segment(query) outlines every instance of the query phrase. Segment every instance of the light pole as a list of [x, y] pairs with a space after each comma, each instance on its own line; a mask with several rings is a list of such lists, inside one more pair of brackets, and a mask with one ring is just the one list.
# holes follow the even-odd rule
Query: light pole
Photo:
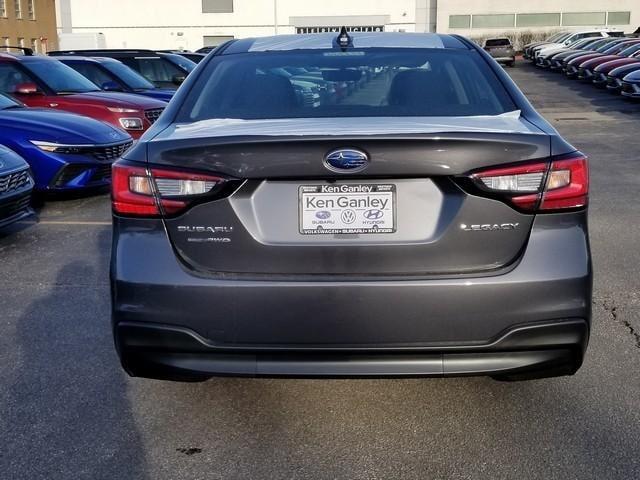
[[278, 32], [278, 15], [277, 4], [278, 0], [274, 0], [274, 32], [277, 36]]

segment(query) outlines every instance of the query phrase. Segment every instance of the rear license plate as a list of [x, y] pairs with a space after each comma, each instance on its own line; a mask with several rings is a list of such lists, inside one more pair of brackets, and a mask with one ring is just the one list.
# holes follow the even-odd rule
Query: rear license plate
[[396, 229], [396, 194], [396, 186], [391, 184], [325, 184], [299, 186], [299, 232], [307, 235], [322, 234], [373, 234], [394, 233]]

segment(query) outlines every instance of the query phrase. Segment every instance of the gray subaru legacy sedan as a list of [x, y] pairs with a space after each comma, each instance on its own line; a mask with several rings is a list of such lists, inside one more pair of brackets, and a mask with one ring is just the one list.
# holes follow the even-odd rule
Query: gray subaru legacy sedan
[[189, 76], [158, 121], [113, 168], [113, 243], [111, 273], [114, 338], [123, 367], [132, 376], [189, 381], [203, 380], [213, 376], [390, 377], [484, 375], [505, 381], [574, 374], [582, 363], [589, 337], [592, 274], [587, 227], [588, 177], [587, 160], [538, 115], [508, 76], [486, 52], [465, 38], [453, 35], [394, 33], [347, 33], [345, 29], [338, 33], [278, 36], [227, 41], [208, 55]]

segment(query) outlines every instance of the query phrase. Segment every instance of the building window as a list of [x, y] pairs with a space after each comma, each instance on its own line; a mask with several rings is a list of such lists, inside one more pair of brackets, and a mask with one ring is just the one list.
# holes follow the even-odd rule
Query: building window
[[202, 0], [202, 13], [233, 13], [233, 0]]
[[14, 5], [15, 15], [16, 19], [22, 19], [22, 11], [21, 0], [14, 0]]
[[496, 14], [492, 15], [472, 15], [472, 28], [496, 28], [515, 27], [515, 14]]
[[525, 14], [517, 14], [516, 19], [516, 23], [517, 27], [553, 26], [560, 26], [561, 22], [561, 17], [560, 13], [529, 13]]
[[608, 12], [607, 21], [607, 25], [630, 25], [630, 12]]
[[235, 38], [232, 36], [203, 36], [203, 46], [206, 47], [215, 47], [229, 40], [231, 40]]
[[449, 28], [462, 28], [466, 29], [470, 28], [471, 22], [471, 15], [449, 15]]
[[38, 53], [39, 52], [38, 47], [38, 40], [34, 38], [31, 39], [30, 47], [34, 53]]
[[34, 0], [27, 0], [28, 14], [28, 19], [31, 20], [35, 20], [35, 9]]
[[25, 48], [25, 39], [21, 37], [18, 37], [18, 44], [17, 46], [21, 48]]
[[[5, 18], [7, 17], [6, 6], [6, 0], [0, 0], [0, 17]], [[4, 36], [3, 38], [5, 38]]]
[[7, 52], [9, 51], [8, 47], [10, 46], [10, 38], [8, 37], [2, 37], [2, 45]]
[[562, 26], [588, 26], [605, 25], [606, 21], [606, 12], [574, 12], [572, 13], [563, 13], [562, 18]]

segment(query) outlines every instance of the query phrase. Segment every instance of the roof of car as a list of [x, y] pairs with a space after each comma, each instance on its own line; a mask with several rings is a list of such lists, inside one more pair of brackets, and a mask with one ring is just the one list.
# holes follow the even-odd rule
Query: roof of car
[[0, 61], [9, 61], [32, 62], [37, 61], [35, 62], [42, 61], [54, 61], [55, 59], [42, 55], [17, 55], [10, 53], [6, 53], [2, 52], [4, 53], [0, 53]]
[[[353, 46], [348, 48], [373, 48], [377, 47], [398, 48], [436, 48], [469, 49], [468, 45], [458, 38], [450, 35], [429, 33], [380, 32], [370, 33], [352, 32], [348, 34], [352, 38]], [[294, 34], [242, 39], [234, 41], [224, 50], [223, 54], [228, 54], [252, 52], [281, 51], [308, 49], [332, 49], [338, 33], [316, 33], [314, 34]]]
[[64, 61], [64, 60], [71, 61], [78, 61], [98, 63], [122, 63], [118, 60], [110, 57], [100, 57], [82, 56], [68, 55], [70, 56], [60, 55], [51, 56], [57, 60]]

